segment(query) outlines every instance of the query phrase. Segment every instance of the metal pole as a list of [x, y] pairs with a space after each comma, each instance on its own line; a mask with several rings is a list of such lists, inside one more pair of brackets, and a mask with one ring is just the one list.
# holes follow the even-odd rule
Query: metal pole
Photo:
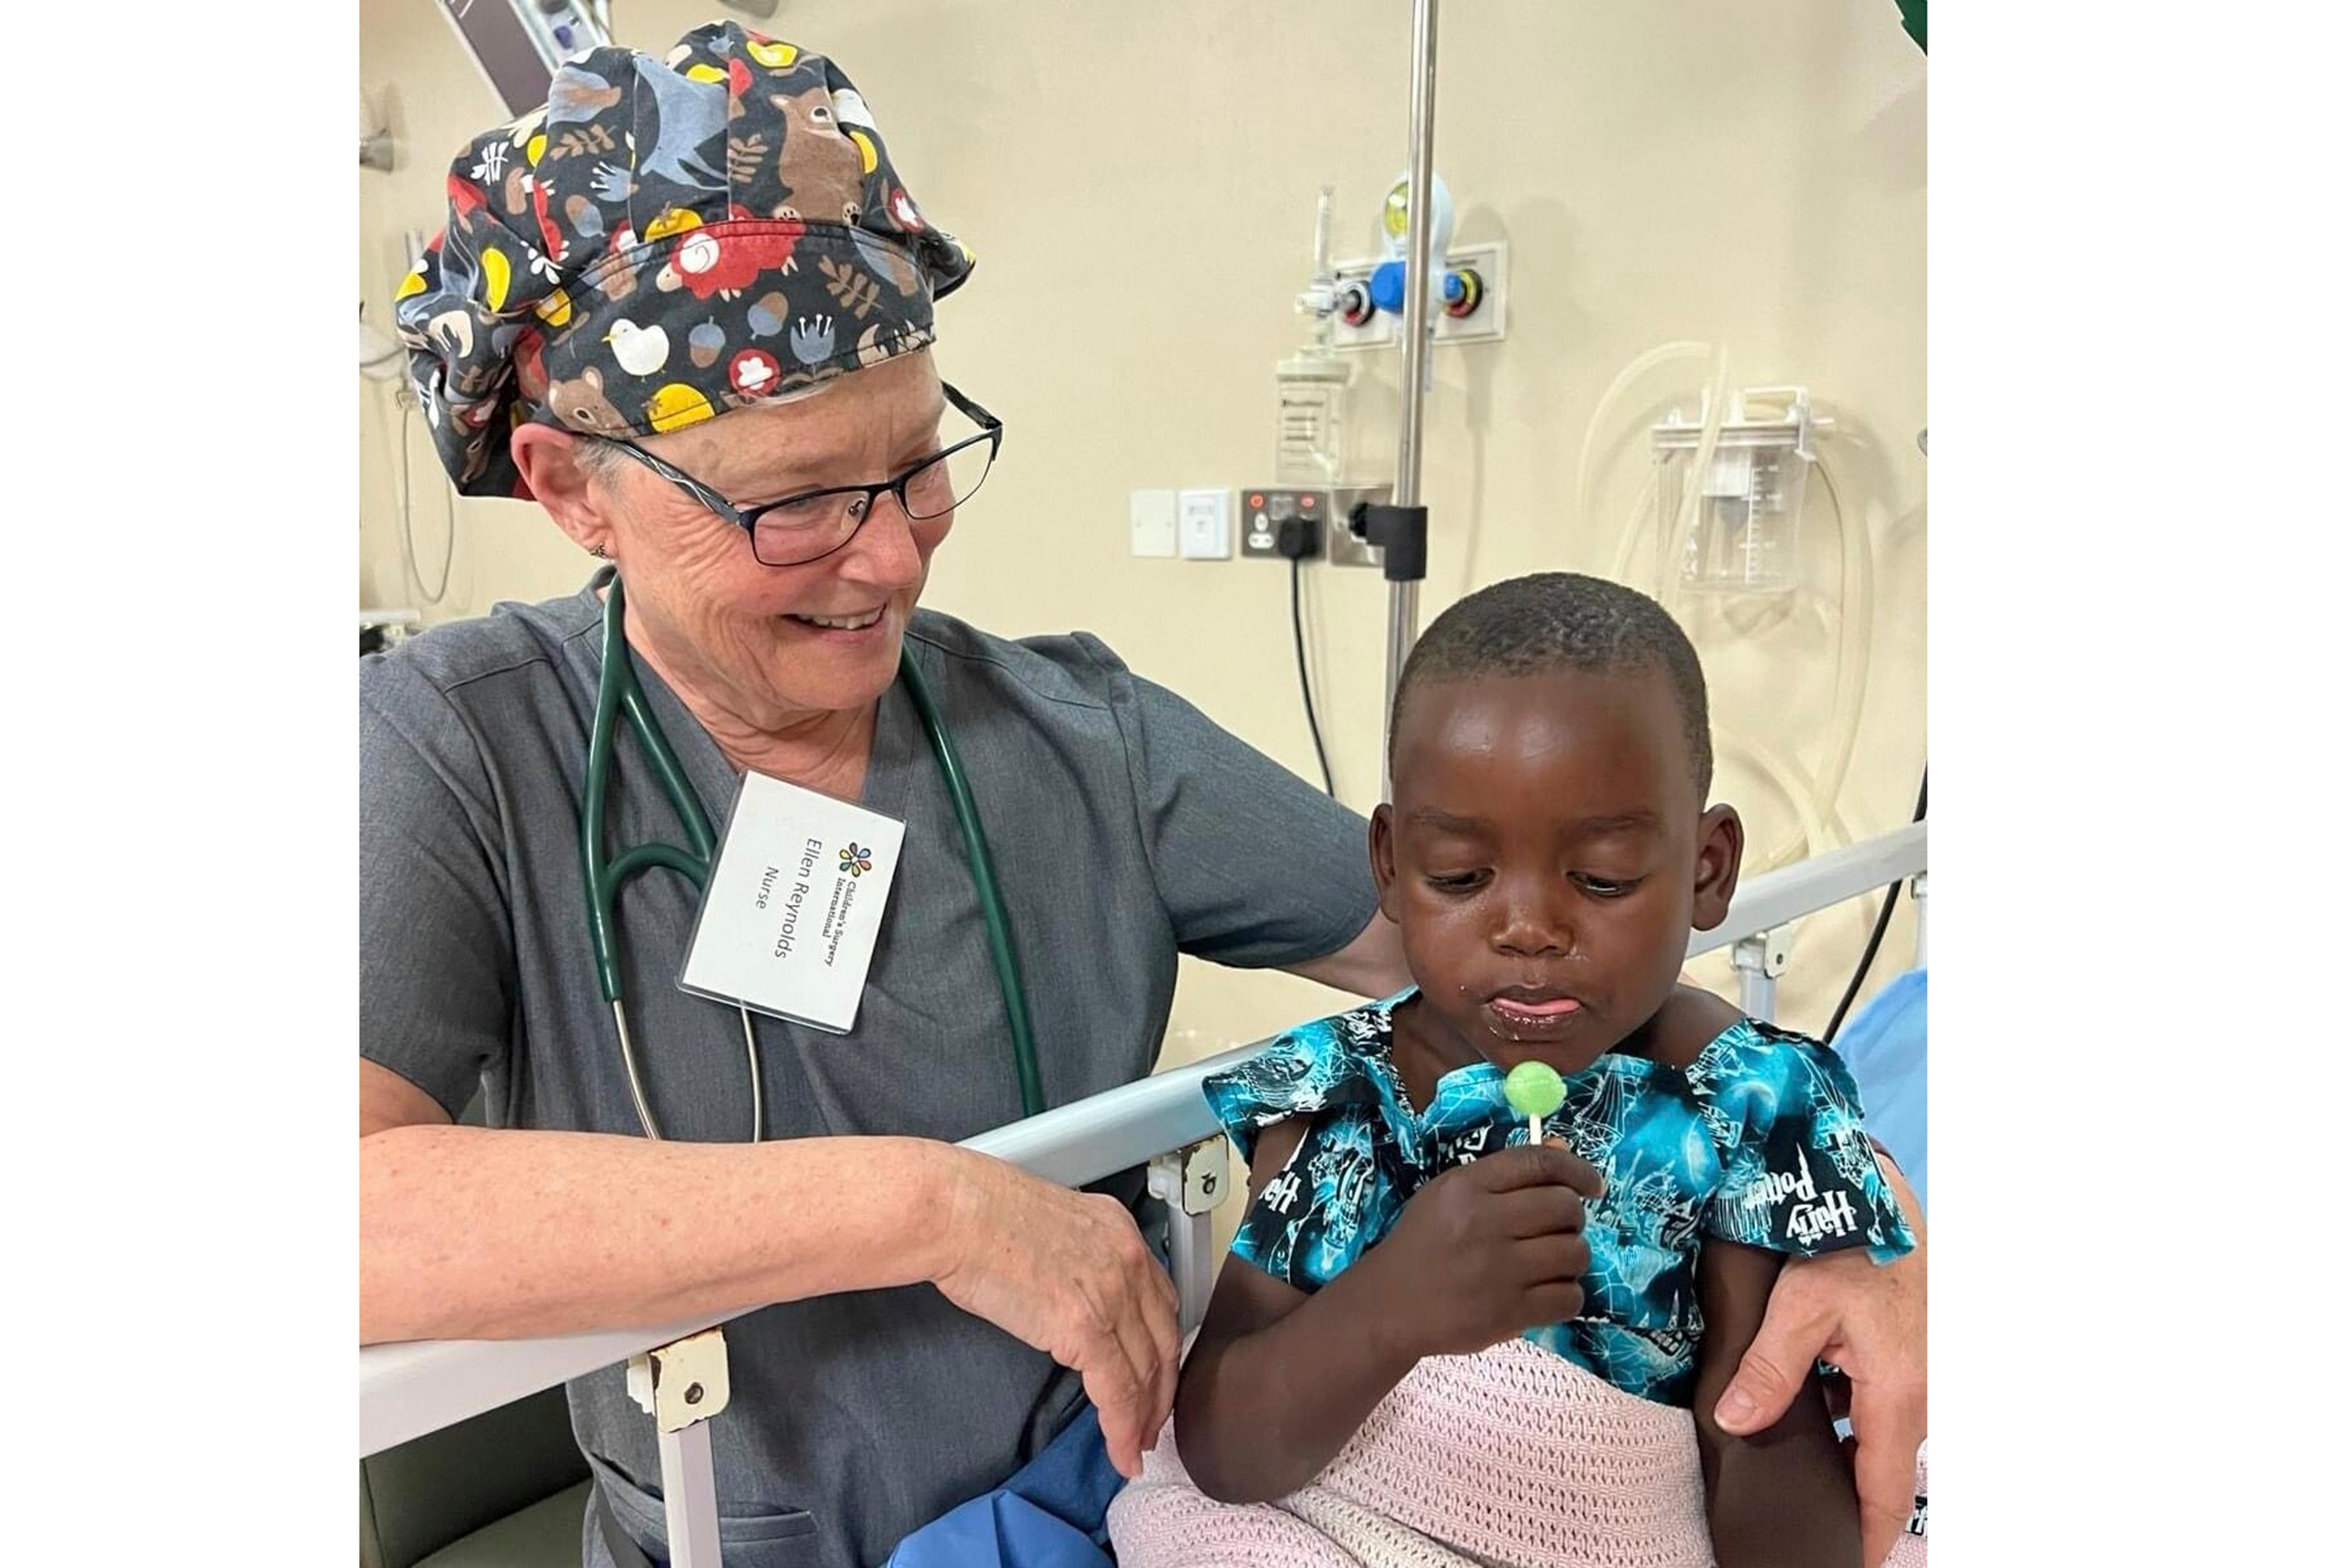
[[1202, 1321], [1213, 1289], [1218, 1258], [1213, 1248], [1212, 1215], [1206, 1213], [1192, 1215], [1175, 1210], [1171, 1213], [1171, 1273], [1179, 1295], [1180, 1333], [1189, 1333]]
[[667, 1560], [672, 1568], [719, 1568], [721, 1562], [718, 1500], [709, 1421], [727, 1408], [732, 1394], [724, 1333], [713, 1328], [630, 1358], [625, 1384], [631, 1398], [654, 1417], [656, 1429]]
[[1923, 870], [1911, 880], [1910, 889], [1915, 907], [1915, 967], [1926, 969], [1928, 960], [1928, 946], [1927, 874]]
[[1732, 946], [1731, 960], [1739, 983], [1741, 1010], [1753, 1019], [1769, 1024], [1776, 1021], [1778, 981], [1788, 968], [1791, 954], [1790, 927], [1776, 926], [1742, 939]]
[[[1393, 505], [1403, 509], [1420, 505], [1423, 386], [1429, 350], [1430, 240], [1437, 35], [1436, 0], [1415, 0], [1411, 101], [1408, 253], [1406, 266], [1401, 427]], [[1418, 582], [1391, 582], [1383, 735], [1403, 666], [1418, 630]], [[1384, 769], [1384, 797], [1389, 794]]]
[[722, 1560], [718, 1523], [719, 1511], [709, 1424], [698, 1421], [677, 1431], [658, 1431], [657, 1445], [663, 1487], [668, 1560], [673, 1568], [719, 1568]]
[[1154, 1156], [1148, 1164], [1147, 1191], [1166, 1204], [1171, 1226], [1169, 1246], [1171, 1274], [1179, 1297], [1180, 1331], [1188, 1334], [1205, 1316], [1219, 1260], [1212, 1247], [1212, 1210], [1224, 1199], [1229, 1160], [1223, 1138], [1213, 1137]]

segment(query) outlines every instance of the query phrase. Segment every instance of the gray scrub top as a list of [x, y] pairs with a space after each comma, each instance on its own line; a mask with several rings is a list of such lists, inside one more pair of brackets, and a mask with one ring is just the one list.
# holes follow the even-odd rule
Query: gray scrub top
[[[1006, 641], [936, 613], [918, 612], [907, 637], [971, 777], [1022, 963], [1047, 1103], [1059, 1106], [1148, 1074], [1168, 1020], [1180, 951], [1237, 967], [1293, 965], [1334, 952], [1363, 930], [1376, 908], [1362, 821], [1082, 635]], [[491, 1126], [640, 1132], [588, 941], [576, 823], [601, 655], [601, 575], [579, 595], [439, 627], [362, 662], [361, 1054], [418, 1085], [456, 1117], [480, 1085]], [[879, 1564], [906, 1532], [1002, 1481], [1040, 1449], [1084, 1398], [1077, 1377], [924, 1286], [826, 1297], [754, 1311], [729, 1326], [732, 1401], [711, 1430], [728, 1561], [736, 1566]], [[902, 684], [883, 697], [862, 805], [907, 822], [905, 847], [854, 1032], [842, 1037], [754, 1015], [771, 1137], [882, 1133], [958, 1141], [1021, 1117], [1008, 1030], [951, 803]], [[632, 880], [618, 904], [632, 1023], [655, 1111], [671, 1138], [727, 1142], [749, 1135], [749, 1089], [738, 1013], [677, 988], [696, 900], [685, 879], [658, 869]], [[623, 1521], [652, 1545], [660, 1528], [655, 1431], [614, 1366], [568, 1386], [574, 1431]], [[647, 700], [713, 823], [724, 823], [740, 776], [667, 686], [638, 660]], [[607, 845], [683, 840], [682, 832], [626, 729], [617, 751]], [[1102, 1184], [1136, 1206], [1143, 1184], [1133, 1171]], [[605, 1556], [591, 1528], [583, 1543], [590, 1563]]]

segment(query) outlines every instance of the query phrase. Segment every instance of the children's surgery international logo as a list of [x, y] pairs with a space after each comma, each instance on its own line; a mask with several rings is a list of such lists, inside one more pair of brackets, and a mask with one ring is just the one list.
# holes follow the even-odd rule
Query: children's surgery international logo
[[839, 850], [840, 870], [854, 877], [859, 877], [873, 869], [871, 847], [861, 847], [853, 841]]

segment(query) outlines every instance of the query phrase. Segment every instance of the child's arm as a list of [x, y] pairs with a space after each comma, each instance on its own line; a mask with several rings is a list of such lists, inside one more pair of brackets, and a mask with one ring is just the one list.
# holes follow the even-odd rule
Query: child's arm
[[1710, 1237], [1702, 1242], [1698, 1286], [1706, 1325], [1693, 1403], [1706, 1485], [1710, 1530], [1719, 1568], [1813, 1568], [1861, 1562], [1859, 1513], [1850, 1465], [1837, 1442], [1817, 1376], [1808, 1368], [1804, 1384], [1778, 1425], [1745, 1439], [1724, 1434], [1714, 1423], [1712, 1410], [1761, 1325], [1770, 1290], [1784, 1260], [1780, 1254]]
[[[1314, 1479], [1423, 1354], [1474, 1352], [1536, 1324], [1565, 1321], [1582, 1309], [1580, 1279], [1590, 1264], [1579, 1188], [1597, 1194], [1598, 1178], [1590, 1166], [1557, 1147], [1506, 1150], [1441, 1174], [1408, 1201], [1391, 1234], [1312, 1296], [1241, 1258], [1227, 1260], [1196, 1343], [1182, 1366], [1175, 1405], [1176, 1433], [1184, 1467], [1202, 1493], [1236, 1504], [1281, 1498]], [[1307, 1122], [1295, 1118], [1261, 1134], [1251, 1167], [1254, 1194], [1276, 1177], [1304, 1135]]]

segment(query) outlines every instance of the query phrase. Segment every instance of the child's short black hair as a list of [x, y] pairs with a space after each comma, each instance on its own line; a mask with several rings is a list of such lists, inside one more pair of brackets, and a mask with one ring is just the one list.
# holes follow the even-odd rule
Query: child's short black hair
[[1634, 673], [1657, 668], [1666, 673], [1680, 706], [1691, 767], [1703, 802], [1711, 784], [1712, 755], [1705, 679], [1696, 649], [1676, 622], [1652, 598], [1622, 584], [1578, 574], [1543, 573], [1507, 580], [1471, 594], [1450, 606], [1423, 632], [1405, 661], [1391, 717], [1391, 743], [1408, 693], [1421, 681], [1495, 676], [1520, 676], [1565, 669], [1598, 674]]

